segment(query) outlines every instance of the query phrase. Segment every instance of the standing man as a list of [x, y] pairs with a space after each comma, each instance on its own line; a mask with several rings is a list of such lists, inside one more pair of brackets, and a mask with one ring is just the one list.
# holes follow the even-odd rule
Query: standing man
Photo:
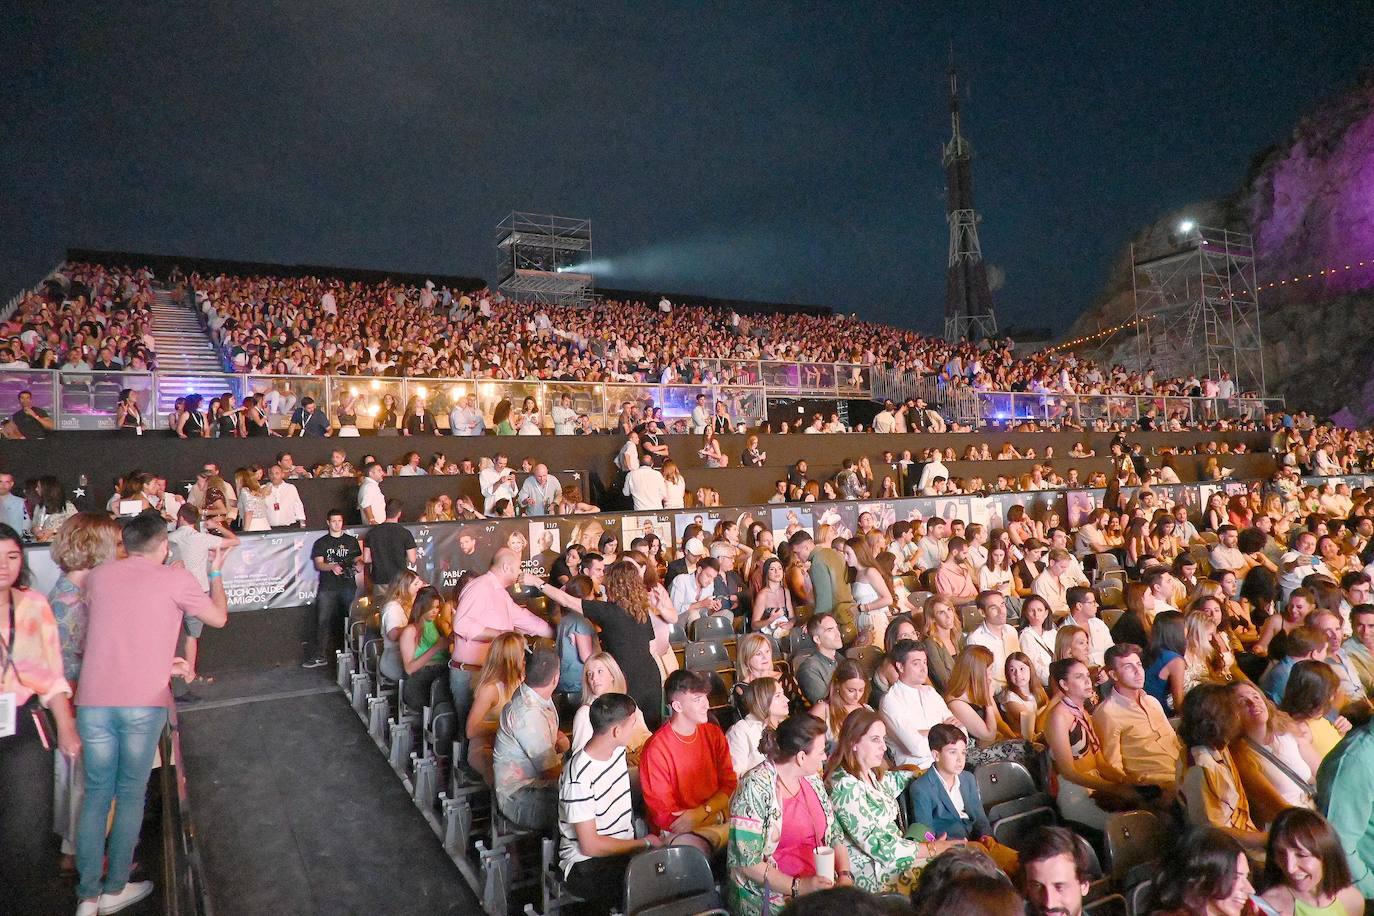
[[527, 516], [540, 517], [551, 513], [561, 493], [561, 488], [558, 479], [550, 475], [546, 464], [540, 463], [535, 465], [533, 474], [525, 480], [518, 493], [517, 498]]
[[316, 668], [326, 665], [333, 641], [333, 635], [338, 632], [340, 622], [347, 617], [357, 591], [357, 573], [361, 566], [362, 548], [358, 538], [344, 532], [344, 512], [335, 507], [327, 515], [328, 533], [315, 540], [311, 552], [312, 562], [319, 575], [316, 603], [317, 618], [315, 630], [307, 642], [306, 660], [301, 667]]
[[1374, 898], [1374, 729], [1374, 723], [1368, 723], [1349, 732], [1323, 760], [1316, 776], [1318, 809], [1331, 823], [1339, 838], [1349, 864], [1353, 883], [1366, 899]]
[[[809, 551], [811, 581], [813, 590], [815, 614], [832, 613], [844, 643], [850, 643], [858, 634], [855, 605], [848, 579], [848, 569], [846, 561], [840, 553], [828, 545], [818, 545]], [[807, 543], [814, 544], [808, 535]], [[800, 557], [805, 563], [806, 557]]]
[[385, 468], [379, 463], [373, 462], [366, 465], [363, 470], [363, 478], [358, 491], [357, 504], [363, 525], [378, 525], [386, 520], [386, 501], [379, 484], [385, 476]]
[[698, 393], [695, 400], [695, 405], [691, 412], [691, 430], [693, 434], [700, 435], [704, 434], [711, 421], [710, 413], [707, 407], [707, 395]]
[[570, 393], [565, 392], [560, 395], [558, 403], [550, 410], [554, 435], [574, 435], [576, 431], [577, 412], [572, 408], [572, 397]]
[[370, 529], [363, 538], [362, 559], [371, 569], [372, 598], [378, 601], [405, 568], [415, 568], [418, 558], [416, 544], [410, 531], [398, 523], [404, 509], [400, 500], [393, 499], [386, 504], [388, 512], [384, 522]]
[[503, 633], [513, 631], [549, 638], [554, 634], [548, 623], [514, 601], [509, 591], [518, 581], [528, 587], [542, 584], [536, 576], [520, 573], [520, 557], [511, 548], [502, 547], [495, 552], [489, 571], [470, 580], [462, 590], [453, 615], [453, 645], [449, 674], [449, 681], [458, 722], [465, 721], [472, 702], [472, 681], [485, 663], [492, 641]]
[[456, 436], [476, 436], [481, 434], [483, 430], [483, 417], [479, 408], [476, 394], [470, 393], [451, 409], [449, 416], [450, 434]]
[[275, 463], [268, 468], [269, 479], [268, 494], [266, 498], [268, 524], [274, 529], [293, 527], [305, 528], [306, 518], [303, 503], [294, 484], [285, 481], [286, 472], [281, 463]]
[[306, 395], [295, 409], [291, 417], [287, 433], [288, 437], [327, 437], [332, 431], [328, 418], [316, 408], [315, 400]]
[[668, 488], [664, 476], [654, 465], [653, 454], [645, 453], [638, 467], [626, 473], [623, 493], [631, 498], [634, 509], [638, 511], [664, 509], [668, 496]]
[[[135, 518], [124, 527], [123, 540], [127, 558], [103, 564], [90, 572], [85, 584], [89, 612], [86, 647], [77, 697], [77, 724], [83, 747], [84, 787], [77, 832], [78, 916], [93, 916], [100, 910], [112, 913], [148, 896], [153, 889], [152, 881], [129, 883], [133, 854], [143, 820], [147, 783], [171, 699], [168, 689], [169, 675], [188, 673], [185, 660], [173, 658], [184, 616], [194, 617], [213, 627], [223, 627], [227, 620], [227, 601], [220, 572], [227, 550], [212, 551], [208, 575], [208, 596], [188, 569], [164, 565], [170, 548], [164, 521], [151, 513]], [[114, 818], [106, 827], [113, 801]]]

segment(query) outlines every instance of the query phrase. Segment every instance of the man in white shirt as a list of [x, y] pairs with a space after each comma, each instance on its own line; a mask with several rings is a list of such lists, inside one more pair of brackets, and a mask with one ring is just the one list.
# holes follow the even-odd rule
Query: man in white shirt
[[668, 494], [667, 483], [662, 473], [654, 467], [652, 454], [645, 454], [639, 466], [626, 474], [623, 490], [624, 495], [631, 497], [635, 511], [664, 509]]
[[949, 470], [937, 452], [931, 460], [923, 465], [915, 489], [916, 493], [923, 493], [932, 486], [936, 478], [950, 479], [950, 474]]
[[1099, 667], [1103, 665], [1106, 650], [1114, 644], [1109, 628], [1098, 616], [1098, 604], [1095, 594], [1091, 588], [1084, 586], [1074, 586], [1067, 589], [1066, 598], [1070, 613], [1061, 626], [1077, 626], [1086, 631], [1089, 639], [1089, 651], [1091, 665]]
[[592, 735], [581, 749], [574, 751], [561, 771], [559, 785], [560, 867], [570, 890], [585, 902], [589, 910], [606, 913], [623, 902], [623, 887], [626, 868], [632, 855], [663, 843], [653, 832], [636, 840], [626, 745], [642, 727], [634, 701], [623, 693], [605, 693], [593, 700], [588, 709]]
[[1319, 574], [1335, 580], [1327, 567], [1315, 554], [1317, 542], [1315, 535], [1309, 531], [1304, 530], [1297, 535], [1293, 542], [1293, 548], [1282, 555], [1279, 565], [1281, 570], [1279, 581], [1281, 600], [1286, 601], [1289, 595], [1302, 585], [1302, 581], [1309, 575]]
[[626, 441], [618, 452], [614, 460], [615, 466], [620, 470], [627, 473], [638, 467], [640, 463], [639, 452], [639, 444], [640, 438], [638, 433], [632, 430], [628, 433]]
[[552, 408], [550, 412], [553, 423], [553, 429], [554, 435], [575, 435], [575, 426], [577, 419], [577, 412], [572, 406], [572, 395], [565, 392], [559, 397], [559, 403]]
[[1110, 516], [1109, 510], [1101, 507], [1092, 512], [1078, 530], [1075, 539], [1075, 552], [1080, 559], [1093, 554], [1106, 553], [1110, 548], [1102, 528]]
[[302, 501], [294, 484], [285, 481], [285, 473], [280, 463], [269, 466], [269, 479], [268, 494], [266, 498], [268, 523], [272, 528], [297, 527], [305, 528], [306, 515]]
[[890, 400], [884, 402], [884, 408], [874, 417], [872, 429], [876, 433], [893, 433], [896, 428], [895, 404]]
[[504, 453], [498, 453], [494, 457], [492, 466], [482, 469], [479, 473], [479, 486], [481, 494], [484, 498], [489, 497], [504, 477], [508, 468], [509, 457]]
[[1008, 625], [1005, 597], [1002, 593], [994, 590], [984, 590], [977, 595], [976, 603], [983, 615], [983, 623], [967, 637], [966, 645], [978, 645], [987, 648], [993, 655], [993, 663], [989, 670], [994, 684], [999, 690], [1006, 685], [1005, 666], [1007, 655], [1021, 651], [1020, 643], [1017, 632]]
[[708, 615], [721, 609], [721, 602], [715, 595], [715, 581], [719, 573], [719, 562], [712, 558], [704, 556], [698, 563], [695, 573], [674, 576], [670, 590], [670, 598], [679, 616], [687, 615], [682, 622], [688, 623], [700, 615]]
[[1090, 585], [1081, 561], [1069, 551], [1069, 535], [1066, 529], [1059, 527], [1049, 530], [1048, 535], [1051, 549], [1063, 549], [1069, 556], [1069, 564], [1067, 572], [1071, 580], [1069, 584]]
[[945, 541], [947, 526], [944, 518], [934, 517], [926, 521], [926, 534], [916, 542], [916, 554], [913, 563], [914, 567], [923, 571], [938, 568], [947, 556]]
[[358, 492], [357, 504], [362, 521], [365, 525], [371, 526], [381, 524], [386, 520], [385, 499], [380, 487], [380, 482], [385, 476], [385, 468], [375, 461], [363, 468], [363, 479]]
[[1252, 565], [1238, 548], [1238, 531], [1233, 525], [1225, 524], [1217, 528], [1218, 542], [1209, 552], [1209, 560], [1214, 570], [1228, 570], [1233, 571], [1242, 578]]
[[523, 507], [526, 515], [535, 517], [549, 514], [561, 494], [560, 484], [557, 478], [549, 474], [547, 466], [540, 462], [535, 467], [532, 475], [523, 482], [518, 494], [518, 502]]
[[897, 766], [910, 765], [927, 768], [934, 762], [927, 738], [930, 728], [941, 722], [959, 726], [939, 693], [928, 684], [928, 663], [924, 647], [915, 640], [901, 640], [892, 648], [892, 659], [899, 679], [882, 698], [879, 711], [887, 727], [887, 741]]
[[706, 394], [699, 394], [696, 398], [695, 405], [691, 412], [691, 422], [692, 432], [697, 435], [703, 435], [711, 420], [711, 416], [706, 404]]
[[470, 393], [451, 409], [449, 415], [450, 434], [454, 436], [473, 436], [480, 435], [484, 424], [482, 415], [478, 405], [477, 396]]

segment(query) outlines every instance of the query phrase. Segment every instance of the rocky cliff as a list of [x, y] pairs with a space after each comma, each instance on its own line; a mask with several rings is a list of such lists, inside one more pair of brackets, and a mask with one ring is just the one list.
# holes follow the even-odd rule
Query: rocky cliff
[[[1354, 88], [1331, 99], [1299, 122], [1288, 139], [1258, 154], [1239, 190], [1168, 214], [1133, 239], [1139, 251], [1160, 249], [1185, 216], [1203, 225], [1248, 229], [1254, 236], [1260, 285], [1261, 325], [1269, 393], [1285, 397], [1290, 409], [1310, 409], [1361, 424], [1374, 423], [1374, 79], [1373, 75]], [[1118, 256], [1099, 301], [1079, 318], [1067, 336], [1072, 338], [1131, 319], [1133, 308], [1129, 247]], [[1131, 344], [1121, 334], [1108, 341], [1104, 356], [1126, 362]]]

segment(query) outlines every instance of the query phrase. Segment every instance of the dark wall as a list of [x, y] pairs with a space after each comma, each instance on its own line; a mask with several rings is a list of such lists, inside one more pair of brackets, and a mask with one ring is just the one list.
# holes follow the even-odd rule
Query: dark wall
[[[420, 452], [426, 464], [434, 451], [442, 451], [451, 459], [490, 457], [503, 450], [517, 468], [524, 456], [545, 462], [562, 483], [581, 483], [584, 494], [605, 510], [619, 507], [602, 487], [615, 480], [613, 458], [623, 441], [617, 436], [561, 437], [425, 437], [372, 436], [349, 439], [219, 439], [179, 440], [157, 433], [142, 437], [120, 437], [113, 434], [82, 432], [56, 435], [44, 440], [2, 441], [0, 467], [19, 479], [55, 473], [72, 492], [85, 475], [86, 506], [103, 506], [111, 494], [114, 479], [136, 468], [167, 475], [171, 490], [190, 484], [204, 461], [215, 460], [229, 475], [240, 466], [271, 463], [279, 451], [290, 450], [296, 463], [308, 467], [327, 461], [333, 448], [342, 448], [356, 467], [369, 452], [385, 463], [395, 462], [412, 449]], [[697, 452], [701, 440], [694, 436], [666, 436], [672, 457], [682, 469], [690, 490], [704, 485], [718, 489], [726, 506], [765, 501], [774, 485], [799, 458], [808, 460], [812, 480], [834, 475], [845, 457], [869, 456], [879, 477], [881, 452], [909, 449], [918, 457], [925, 447], [953, 448], [958, 455], [969, 445], [988, 441], [994, 450], [1004, 441], [1014, 441], [1020, 449], [1053, 447], [1057, 457], [1051, 462], [1061, 473], [1076, 465], [1085, 479], [1092, 471], [1108, 469], [1104, 458], [1077, 460], [1063, 457], [1075, 441], [1083, 440], [1100, 455], [1106, 453], [1112, 434], [1044, 433], [991, 434], [781, 435], [760, 436], [760, 447], [768, 454], [766, 468], [706, 470]], [[398, 495], [408, 504], [407, 518], [416, 518], [427, 498], [441, 492], [477, 496], [477, 480], [463, 477], [388, 478], [382, 487], [388, 496]], [[312, 524], [323, 524], [324, 514], [333, 505], [354, 506], [353, 485], [347, 481], [297, 481]], [[1246, 441], [1251, 448], [1267, 448], [1267, 433], [1143, 433], [1130, 438], [1147, 446], [1181, 446], [1212, 440]], [[1024, 473], [1034, 461], [969, 462], [955, 461], [949, 465], [954, 476], [994, 478], [999, 474]], [[1243, 476], [1267, 476], [1273, 463], [1264, 453], [1251, 456], [1227, 456], [1226, 464]], [[1184, 455], [1177, 461], [1183, 481], [1196, 480], [1204, 458]], [[745, 443], [742, 435], [721, 436], [723, 448], [735, 464]]]

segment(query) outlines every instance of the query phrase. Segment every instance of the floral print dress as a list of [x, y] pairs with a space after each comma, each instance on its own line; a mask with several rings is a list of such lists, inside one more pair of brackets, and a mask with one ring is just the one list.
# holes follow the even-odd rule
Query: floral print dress
[[917, 773], [900, 770], [889, 770], [876, 785], [860, 779], [841, 769], [831, 779], [830, 798], [848, 850], [855, 886], [872, 893], [910, 893], [917, 883], [924, 861], [919, 860], [919, 843], [903, 836], [898, 825], [899, 797]]

